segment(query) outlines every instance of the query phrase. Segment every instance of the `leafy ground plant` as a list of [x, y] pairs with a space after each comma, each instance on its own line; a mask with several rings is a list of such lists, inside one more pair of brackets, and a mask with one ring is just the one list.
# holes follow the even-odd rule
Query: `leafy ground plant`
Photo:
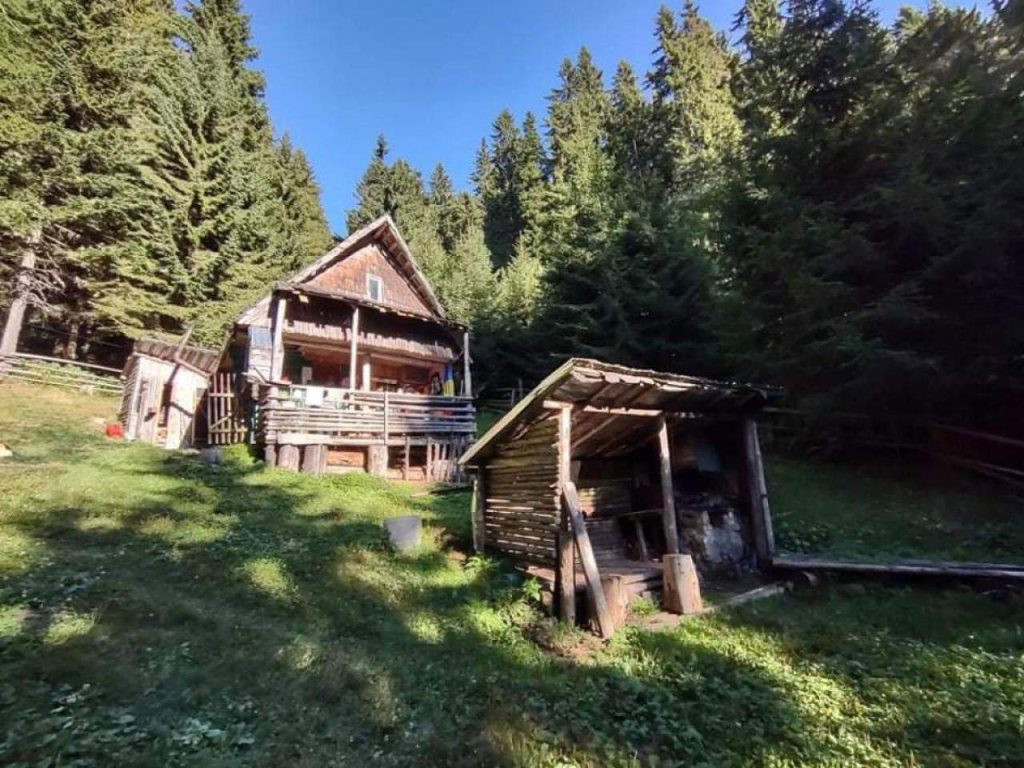
[[[207, 467], [195, 457], [105, 440], [101, 427], [115, 403], [54, 390], [0, 384], [0, 439], [15, 450], [0, 471], [0, 765], [273, 766], [452, 766], [1008, 765], [1024, 763], [1024, 603], [1012, 594], [828, 588], [686, 623], [667, 634], [623, 631], [606, 647], [595, 641], [586, 653], [555, 653], [534, 641], [540, 623], [531, 586], [513, 582], [496, 562], [466, 559], [469, 525], [467, 493], [413, 499], [414, 488], [361, 476], [314, 478], [264, 468], [242, 451], [231, 451], [222, 467]], [[380, 521], [395, 514], [422, 514], [427, 540], [414, 554], [394, 554], [383, 545]], [[563, 650], [586, 640], [578, 631], [553, 628], [552, 639]]]

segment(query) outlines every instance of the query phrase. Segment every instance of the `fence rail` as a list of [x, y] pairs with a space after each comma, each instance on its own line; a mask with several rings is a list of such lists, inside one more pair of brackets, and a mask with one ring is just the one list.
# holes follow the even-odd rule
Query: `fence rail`
[[0, 355], [0, 379], [10, 379], [29, 383], [68, 387], [78, 389], [90, 389], [97, 392], [110, 395], [118, 395], [122, 392], [121, 370], [114, 368], [76, 361], [24, 353]]
[[857, 446], [923, 455], [1003, 482], [1018, 489], [1024, 489], [1024, 440], [953, 425], [909, 419], [888, 419], [853, 413], [838, 413], [824, 414], [794, 409], [766, 408], [760, 421], [763, 429], [775, 440], [816, 443], [820, 446]]

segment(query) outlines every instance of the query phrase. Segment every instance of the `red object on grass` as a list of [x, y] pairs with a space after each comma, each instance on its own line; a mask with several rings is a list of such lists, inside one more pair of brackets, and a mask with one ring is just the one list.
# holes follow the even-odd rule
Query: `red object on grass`
[[124, 438], [123, 426], [119, 423], [111, 423], [106, 425], [106, 434], [107, 438], [122, 439]]

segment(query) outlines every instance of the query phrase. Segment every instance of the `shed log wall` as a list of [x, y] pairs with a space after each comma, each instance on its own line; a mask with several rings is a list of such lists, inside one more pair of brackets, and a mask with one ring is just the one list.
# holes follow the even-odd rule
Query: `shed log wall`
[[557, 557], [556, 541], [561, 514], [558, 484], [558, 424], [556, 416], [533, 423], [518, 439], [508, 442], [490, 458], [484, 469], [484, 544], [488, 550], [499, 552], [515, 560], [554, 567]]

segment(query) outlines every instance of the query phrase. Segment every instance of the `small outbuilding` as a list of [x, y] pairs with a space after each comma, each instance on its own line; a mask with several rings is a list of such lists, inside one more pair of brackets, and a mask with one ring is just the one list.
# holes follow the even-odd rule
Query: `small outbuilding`
[[119, 414], [126, 438], [150, 443], [172, 449], [192, 447], [197, 444], [201, 427], [197, 416], [208, 388], [210, 376], [218, 367], [220, 353], [215, 350], [151, 339], [140, 339], [135, 342], [132, 353], [125, 365], [123, 376], [125, 382]]
[[571, 359], [552, 373], [490, 429], [460, 460], [474, 475], [473, 530], [475, 550], [509, 557], [551, 587], [553, 606], [564, 620], [575, 621], [577, 587], [585, 584], [591, 616], [603, 634], [610, 634], [635, 595], [660, 593], [680, 613], [699, 605], [698, 581], [751, 574], [771, 561], [774, 544], [755, 416], [760, 409], [783, 393], [775, 388], [635, 369], [588, 359]]

